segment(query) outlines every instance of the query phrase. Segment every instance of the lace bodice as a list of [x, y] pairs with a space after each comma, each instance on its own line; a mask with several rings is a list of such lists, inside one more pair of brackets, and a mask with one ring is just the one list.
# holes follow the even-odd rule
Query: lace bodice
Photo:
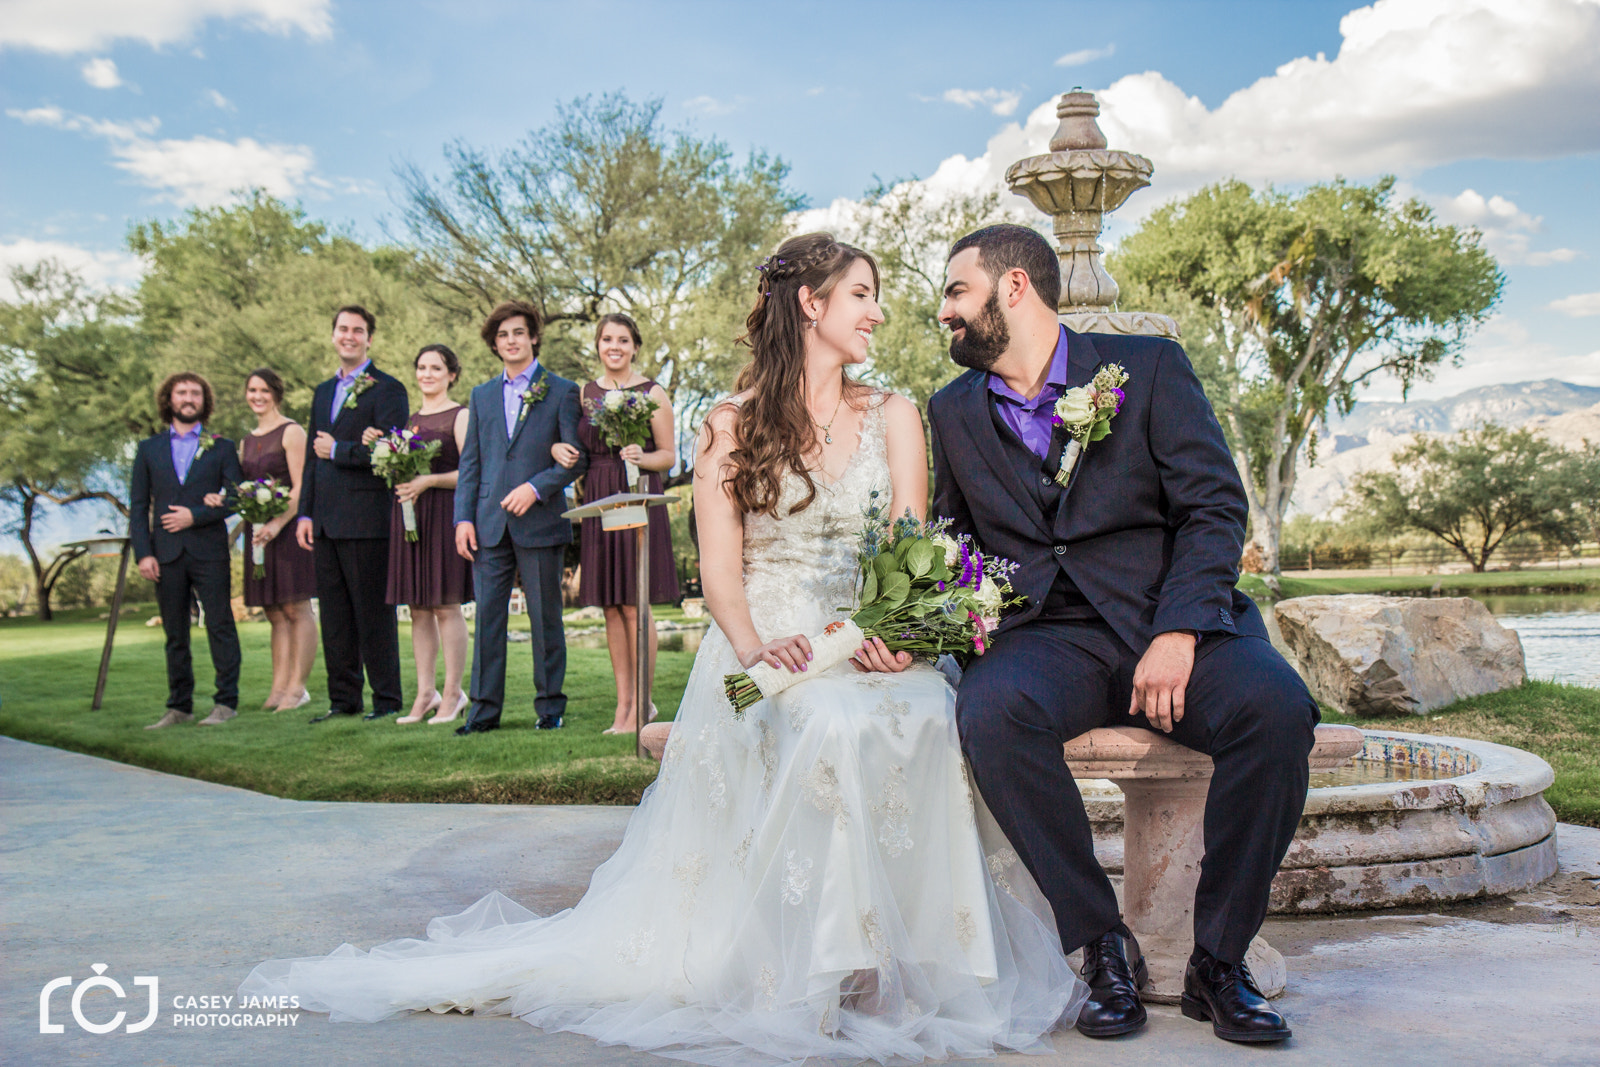
[[886, 503], [891, 490], [887, 463], [884, 406], [888, 393], [873, 394], [861, 419], [858, 446], [840, 478], [830, 484], [822, 474], [812, 474], [818, 494], [806, 509], [791, 514], [791, 507], [804, 497], [805, 486], [798, 476], [786, 473], [776, 519], [766, 514], [746, 515], [744, 524], [743, 570], [748, 603], [754, 624], [763, 641], [798, 633], [815, 633], [832, 620], [847, 616], [854, 599], [858, 549], [864, 514], [875, 489]]

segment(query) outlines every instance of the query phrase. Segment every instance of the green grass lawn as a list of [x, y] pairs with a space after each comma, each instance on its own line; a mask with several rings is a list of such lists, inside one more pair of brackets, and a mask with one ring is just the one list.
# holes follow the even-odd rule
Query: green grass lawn
[[1533, 680], [1521, 687], [1459, 701], [1426, 716], [1398, 719], [1360, 719], [1342, 716], [1324, 707], [1324, 720], [1375, 729], [1472, 738], [1503, 744], [1533, 752], [1551, 764], [1556, 780], [1544, 795], [1562, 821], [1600, 828], [1600, 689]]
[[[1500, 571], [1477, 574], [1437, 575], [1430, 574], [1386, 575], [1365, 572], [1337, 577], [1301, 578], [1283, 577], [1281, 583], [1284, 597], [1355, 593], [1390, 595], [1429, 595], [1437, 584], [1441, 596], [1508, 595], [1529, 593], [1570, 594], [1600, 593], [1600, 568], [1588, 567], [1562, 571], [1548, 570]], [[1244, 574], [1237, 586], [1258, 601], [1270, 600], [1269, 592], [1258, 575]]]
[[[142, 729], [162, 715], [166, 692], [161, 628], [143, 626], [154, 606], [141, 606], [121, 620], [103, 708], [89, 710], [105, 625], [95, 610], [62, 612], [48, 625], [29, 619], [0, 619], [0, 734], [158, 770], [298, 799], [380, 801], [636, 804], [641, 790], [655, 778], [656, 764], [633, 757], [633, 738], [600, 735], [612, 722], [616, 689], [605, 648], [571, 648], [565, 688], [569, 698], [564, 730], [536, 731], [530, 644], [511, 645], [506, 711], [500, 731], [460, 739], [451, 728], [342, 719], [310, 726], [309, 716], [326, 706], [325, 678], [319, 661], [310, 678], [311, 704], [296, 711], [274, 714], [258, 710], [271, 681], [266, 623], [239, 624], [243, 661], [240, 716], [220, 728], [182, 725], [158, 731]], [[694, 656], [685, 652], [661, 652], [653, 693], [663, 719], [674, 717]], [[197, 712], [210, 709], [211, 667], [203, 629], [193, 630]], [[400, 631], [406, 707], [415, 694], [407, 624]], [[527, 628], [526, 618], [512, 618], [513, 627]]]

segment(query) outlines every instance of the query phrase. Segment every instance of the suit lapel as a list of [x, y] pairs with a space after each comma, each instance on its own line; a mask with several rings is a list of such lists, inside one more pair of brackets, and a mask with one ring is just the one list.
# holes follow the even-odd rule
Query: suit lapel
[[[506, 445], [508, 454], [531, 419], [534, 410], [539, 404], [534, 404], [519, 409], [520, 415], [514, 427], [510, 429]], [[529, 390], [536, 389], [539, 383], [545, 378], [546, 372], [541, 363], [534, 375], [530, 377], [528, 385]], [[502, 423], [504, 419], [503, 394], [501, 399]], [[547, 395], [540, 403], [549, 399]]]
[[[1091, 381], [1103, 362], [1088, 336], [1068, 331], [1068, 362], [1067, 389], [1085, 386]], [[1091, 446], [1085, 445], [1069, 478], [1068, 484], [1063, 491], [1057, 505], [1058, 512], [1062, 509], [1093, 450]]]
[[974, 374], [961, 400], [961, 416], [971, 435], [977, 453], [988, 466], [995, 478], [1006, 490], [1048, 540], [1051, 534], [1045, 523], [1038, 499], [1018, 483], [1017, 471], [1006, 460], [1005, 448], [994, 425], [988, 399], [987, 374]]

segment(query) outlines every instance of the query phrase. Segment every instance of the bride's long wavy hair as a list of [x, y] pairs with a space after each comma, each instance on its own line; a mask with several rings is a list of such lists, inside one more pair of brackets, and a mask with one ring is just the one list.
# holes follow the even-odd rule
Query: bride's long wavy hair
[[[784, 471], [792, 472], [804, 482], [807, 492], [791, 511], [800, 512], [814, 501], [817, 491], [805, 458], [816, 447], [816, 424], [806, 405], [805, 335], [810, 323], [799, 303], [799, 289], [807, 286], [815, 297], [826, 298], [858, 258], [872, 268], [875, 292], [879, 285], [879, 267], [871, 255], [823, 232], [791, 237], [759, 268], [758, 300], [746, 319], [746, 331], [737, 341], [752, 349], [752, 359], [739, 373], [734, 390], [751, 394], [737, 410], [734, 447], [730, 452], [731, 471], [723, 481], [740, 513], [766, 513], [776, 518]], [[868, 390], [841, 369], [843, 395], [853, 408]]]

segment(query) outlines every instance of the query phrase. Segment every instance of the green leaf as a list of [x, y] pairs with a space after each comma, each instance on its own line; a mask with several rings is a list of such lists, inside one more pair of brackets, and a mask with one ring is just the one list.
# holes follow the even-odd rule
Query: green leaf
[[897, 562], [891, 552], [885, 552], [876, 557], [872, 563], [881, 587], [884, 580], [896, 570]]
[[912, 575], [920, 578], [928, 573], [934, 560], [937, 551], [934, 545], [927, 540], [918, 538], [913, 544], [908, 553], [907, 561]]
[[903, 573], [897, 572], [888, 576], [883, 583], [883, 597], [885, 604], [895, 607], [901, 605], [909, 594], [911, 585], [910, 578]]
[[877, 598], [879, 584], [875, 572], [871, 569], [867, 569], [865, 573], [861, 595], [861, 602], [864, 607], [870, 604]]
[[1099, 441], [1111, 433], [1109, 423], [1109, 419], [1108, 421], [1096, 423], [1091, 430], [1088, 437], [1089, 442]]

